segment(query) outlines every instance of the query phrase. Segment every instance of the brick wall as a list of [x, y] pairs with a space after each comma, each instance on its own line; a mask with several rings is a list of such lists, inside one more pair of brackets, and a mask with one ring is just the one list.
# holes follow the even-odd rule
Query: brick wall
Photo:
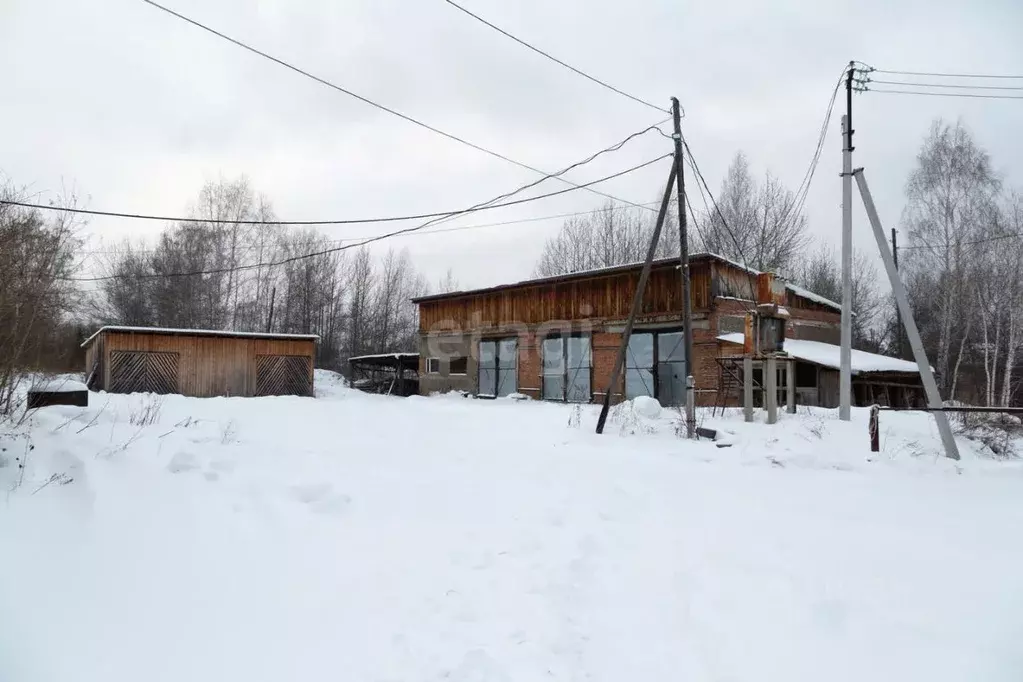
[[[622, 337], [621, 333], [595, 332], [592, 336], [593, 371], [592, 376], [592, 390], [594, 394], [594, 402], [601, 402], [608, 391], [613, 370]], [[620, 377], [618, 382], [613, 392], [612, 402], [619, 402], [624, 392], [624, 377]]]
[[542, 394], [541, 375], [541, 360], [540, 343], [534, 333], [524, 331], [518, 335], [518, 366], [517, 377], [518, 391], [533, 398], [540, 399]]

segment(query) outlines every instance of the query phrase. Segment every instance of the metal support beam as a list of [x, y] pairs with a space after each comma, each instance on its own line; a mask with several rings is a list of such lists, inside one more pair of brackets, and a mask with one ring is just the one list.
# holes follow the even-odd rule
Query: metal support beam
[[[936, 382], [927, 358], [917, 326], [909, 304], [906, 290], [897, 270], [882, 226], [870, 192], [861, 168], [854, 173], [869, 221], [873, 229], [878, 248], [888, 276], [914, 357], [919, 369], [929, 408], [935, 409], [943, 406]], [[946, 414], [940, 411], [935, 411], [935, 419], [947, 458], [958, 460], [960, 456]]]
[[596, 433], [601, 434], [604, 428], [610, 406], [611, 399], [622, 373], [624, 363], [628, 345], [635, 319], [641, 308], [643, 296], [660, 236], [661, 231], [670, 201], [670, 197], [676, 176], [676, 166], [672, 165], [655, 226], [642, 271], [634, 295], [630, 311], [617, 354], [609, 385], [605, 394], [603, 403], [596, 427]]

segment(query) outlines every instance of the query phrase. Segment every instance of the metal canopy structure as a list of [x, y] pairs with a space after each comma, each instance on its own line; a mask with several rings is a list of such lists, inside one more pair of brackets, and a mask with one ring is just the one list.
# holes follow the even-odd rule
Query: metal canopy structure
[[406, 396], [419, 394], [419, 353], [385, 353], [349, 357], [350, 377], [351, 386], [363, 392], [390, 395]]

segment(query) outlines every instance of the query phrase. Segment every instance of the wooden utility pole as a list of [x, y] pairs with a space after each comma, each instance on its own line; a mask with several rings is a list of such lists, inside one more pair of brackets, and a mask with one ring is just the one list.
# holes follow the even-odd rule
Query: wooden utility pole
[[266, 332], [271, 333], [272, 329], [272, 325], [274, 309], [274, 305], [276, 290], [275, 285], [272, 290], [271, 299], [269, 309]]
[[[683, 167], [680, 105], [677, 98], [672, 97], [672, 102], [675, 180], [677, 185], [677, 197], [680, 255], [680, 263], [682, 283], [682, 315], [687, 379], [693, 375], [692, 367], [693, 359], [693, 340], [691, 318], [690, 271], [689, 267], [685, 188]], [[691, 438], [695, 437], [695, 410], [690, 408], [687, 401], [686, 417], [687, 437]]]
[[629, 341], [636, 316], [641, 309], [643, 296], [653, 260], [659, 240], [662, 227], [670, 201], [671, 192], [676, 176], [676, 168], [674, 164], [671, 169], [653, 233], [646, 257], [634, 295], [630, 311], [617, 354], [609, 385], [605, 394], [603, 403], [596, 427], [596, 433], [602, 434], [610, 407], [611, 398], [621, 376]]

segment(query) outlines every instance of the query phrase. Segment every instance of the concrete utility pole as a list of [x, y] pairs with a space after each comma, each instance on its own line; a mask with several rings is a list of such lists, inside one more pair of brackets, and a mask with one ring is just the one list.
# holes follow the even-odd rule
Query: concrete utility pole
[[852, 90], [854, 71], [854, 65], [851, 61], [848, 68], [846, 83], [846, 95], [847, 113], [842, 119], [843, 138], [842, 205], [842, 296], [840, 366], [840, 397], [839, 416], [841, 420], [847, 421], [851, 420], [851, 328], [852, 306], [852, 158]]
[[[693, 344], [690, 284], [690, 271], [688, 257], [688, 247], [683, 164], [680, 106], [678, 99], [672, 96], [674, 156], [675, 177], [677, 185], [677, 195], [680, 250], [680, 262], [682, 282], [682, 304], [683, 330], [687, 378], [687, 387], [689, 384], [688, 379], [693, 376], [692, 360], [693, 356]], [[686, 417], [687, 437], [691, 438], [695, 437], [695, 409], [687, 402]]]
[[939, 433], [945, 449], [946, 456], [957, 461], [960, 457], [946, 414], [940, 410], [943, 404], [910, 307], [907, 294], [896, 267], [872, 198], [863, 173], [863, 169], [857, 169], [855, 176], [868, 218], [873, 230], [879, 251], [885, 266], [910, 345], [921, 376], [929, 408], [933, 411]]
[[[896, 349], [897, 357], [901, 359], [904, 357], [903, 340], [903, 327], [901, 319], [901, 313], [897, 305], [896, 312]], [[898, 263], [898, 252], [896, 230], [893, 226], [891, 229], [891, 244], [893, 261], [896, 272], [899, 270]]]

